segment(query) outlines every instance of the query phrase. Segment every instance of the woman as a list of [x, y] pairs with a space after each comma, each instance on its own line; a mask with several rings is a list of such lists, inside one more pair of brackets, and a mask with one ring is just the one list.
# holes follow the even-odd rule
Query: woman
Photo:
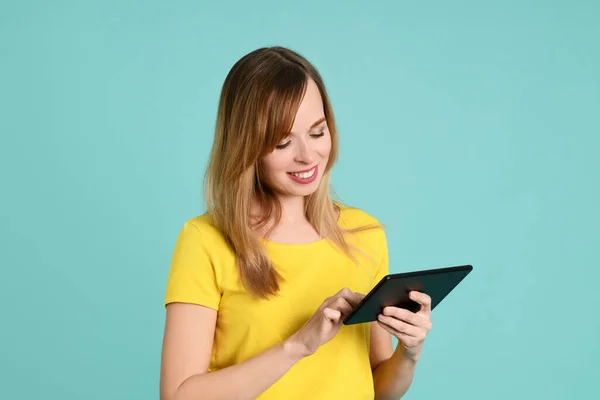
[[[388, 254], [385, 234], [376, 219], [364, 212], [330, 200], [330, 172], [337, 155], [338, 139], [332, 110], [321, 76], [307, 60], [287, 48], [262, 48], [245, 55], [233, 66], [224, 83], [218, 110], [215, 139], [206, 176], [207, 212], [186, 222], [176, 241], [166, 291], [166, 317], [161, 370], [161, 400], [213, 399], [398, 399], [408, 390], [426, 333], [430, 330], [430, 297], [413, 291], [411, 297], [422, 306], [418, 313], [392, 307], [387, 308], [376, 323], [343, 326], [343, 318], [388, 271]], [[398, 337], [399, 345], [393, 350], [391, 335]]]

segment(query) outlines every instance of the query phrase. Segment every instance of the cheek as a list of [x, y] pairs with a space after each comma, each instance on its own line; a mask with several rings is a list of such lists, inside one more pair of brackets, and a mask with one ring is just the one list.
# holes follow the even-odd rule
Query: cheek
[[331, 139], [329, 135], [327, 136], [322, 138], [317, 145], [316, 149], [319, 154], [323, 157], [328, 157], [331, 150]]
[[285, 157], [281, 157], [281, 154], [274, 153], [264, 158], [262, 162], [262, 167], [265, 177], [270, 180], [274, 177], [282, 172], [285, 172], [288, 162]]

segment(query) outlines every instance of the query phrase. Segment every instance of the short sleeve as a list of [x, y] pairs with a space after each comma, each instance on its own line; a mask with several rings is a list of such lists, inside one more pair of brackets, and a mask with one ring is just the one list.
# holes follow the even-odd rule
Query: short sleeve
[[166, 289], [165, 306], [170, 303], [177, 302], [199, 304], [213, 309], [218, 310], [221, 297], [221, 293], [218, 286], [214, 266], [207, 248], [206, 240], [198, 226], [191, 221], [187, 221], [179, 233], [172, 256]]
[[382, 229], [379, 246], [379, 261], [375, 273], [373, 285], [377, 284], [381, 279], [389, 273], [389, 259], [387, 241], [385, 233]]

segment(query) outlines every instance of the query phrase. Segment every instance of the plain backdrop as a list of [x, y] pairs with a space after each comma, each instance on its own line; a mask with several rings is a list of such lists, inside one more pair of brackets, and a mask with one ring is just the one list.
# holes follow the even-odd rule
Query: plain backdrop
[[344, 202], [364, 209], [386, 223], [392, 273], [471, 263], [475, 270], [433, 313], [433, 326], [407, 399], [556, 399], [599, 398], [600, 212], [600, 46], [599, 3], [590, 1], [223, 1], [4, 1], [0, 7], [0, 319], [0, 397], [8, 399], [157, 399], [166, 279], [176, 235], [186, 220], [203, 212], [202, 178], [212, 140], [220, 87], [233, 62], [259, 46], [284, 45], [304, 54], [321, 71], [331, 97], [341, 138], [341, 155], [333, 173], [333, 187]]

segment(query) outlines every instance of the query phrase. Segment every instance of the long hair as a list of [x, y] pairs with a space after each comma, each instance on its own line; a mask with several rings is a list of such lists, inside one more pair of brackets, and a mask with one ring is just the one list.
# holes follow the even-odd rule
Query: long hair
[[[324, 113], [331, 137], [331, 150], [328, 162], [317, 190], [305, 199], [305, 212], [308, 220], [319, 234], [334, 244], [352, 258], [351, 249], [344, 237], [346, 232], [338, 224], [339, 209], [332, 199], [330, 193], [330, 171], [336, 160], [338, 151], [338, 138], [333, 111], [322, 79], [316, 68], [298, 53], [284, 47], [264, 47], [248, 53], [234, 64], [224, 81], [219, 102], [214, 141], [205, 178], [205, 197], [209, 215], [216, 228], [220, 230], [234, 252], [241, 280], [247, 291], [262, 299], [278, 292], [282, 277], [273, 266], [265, 250], [263, 242], [255, 233], [257, 227], [263, 227], [270, 221], [274, 221], [271, 230], [276, 226], [281, 217], [282, 208], [275, 194], [261, 179], [261, 159], [275, 148], [286, 136], [291, 129], [309, 79], [316, 83], [323, 101]], [[262, 213], [258, 219], [250, 213], [253, 205], [258, 205]]]

